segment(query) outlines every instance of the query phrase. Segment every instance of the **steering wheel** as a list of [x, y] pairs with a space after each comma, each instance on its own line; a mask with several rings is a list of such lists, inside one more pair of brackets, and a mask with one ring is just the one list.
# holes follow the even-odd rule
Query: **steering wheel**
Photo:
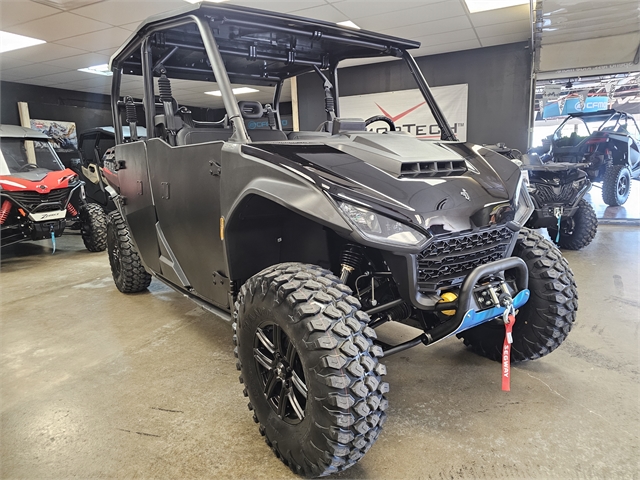
[[29, 163], [28, 163], [20, 167], [18, 171], [21, 172], [25, 172], [32, 169], [34, 170], [39, 168], [38, 165]]
[[392, 119], [386, 116], [382, 115], [377, 115], [369, 118], [365, 120], [365, 126], [369, 126], [370, 124], [378, 121], [382, 121], [388, 124], [390, 129], [390, 131], [396, 131], [396, 128], [394, 123]]

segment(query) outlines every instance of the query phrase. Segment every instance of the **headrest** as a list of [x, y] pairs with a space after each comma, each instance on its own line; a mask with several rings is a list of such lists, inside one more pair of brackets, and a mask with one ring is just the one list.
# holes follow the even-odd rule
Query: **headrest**
[[242, 115], [246, 119], [258, 119], [262, 117], [264, 113], [263, 108], [261, 103], [256, 101], [239, 101], [238, 105]]

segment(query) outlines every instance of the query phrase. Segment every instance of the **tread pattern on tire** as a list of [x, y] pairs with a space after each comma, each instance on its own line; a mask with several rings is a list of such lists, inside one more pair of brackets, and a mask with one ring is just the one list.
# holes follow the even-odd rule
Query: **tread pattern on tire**
[[[581, 199], [578, 205], [578, 209], [573, 216], [575, 226], [572, 234], [566, 235], [561, 234], [558, 244], [560, 248], [564, 248], [570, 250], [578, 250], [585, 247], [591, 243], [597, 232], [598, 224], [597, 216], [591, 204], [584, 199]], [[549, 235], [553, 240], [557, 233], [557, 229], [548, 228]]]
[[629, 176], [629, 186], [626, 198], [622, 199], [618, 198], [617, 189], [618, 179], [622, 171], [626, 169], [628, 172], [628, 167], [624, 165], [617, 165], [609, 164], [606, 168], [602, 186], [602, 196], [605, 203], [610, 206], [618, 206], [624, 204], [630, 195], [631, 186], [630, 175]]
[[[381, 376], [386, 374], [386, 367], [377, 360], [383, 355], [382, 348], [374, 345], [375, 331], [367, 326], [370, 317], [360, 310], [361, 306], [348, 287], [330, 272], [317, 266], [295, 263], [285, 263], [268, 268], [257, 274], [242, 286], [235, 305], [233, 329], [237, 368], [241, 371], [240, 382], [245, 384], [244, 395], [250, 397], [249, 409], [254, 412], [253, 417], [266, 441], [277, 457], [295, 473], [309, 477], [319, 477], [342, 471], [356, 463], [371, 447], [378, 437], [386, 418], [388, 383], [381, 381]], [[277, 305], [285, 305], [293, 314], [288, 314], [289, 324], [301, 327], [297, 331], [304, 332], [302, 339], [308, 367], [305, 371], [310, 392], [322, 407], [314, 410], [315, 431], [310, 434], [310, 440], [293, 451], [285, 445], [286, 441], [278, 437], [268, 418], [261, 418], [255, 401], [267, 402], [249, 392], [247, 382], [251, 381], [242, 365], [243, 351], [240, 339], [247, 328], [245, 317], [251, 315], [252, 304], [272, 300]]]
[[[107, 219], [107, 239], [111, 268], [114, 281], [119, 291], [123, 293], [135, 293], [143, 291], [150, 285], [152, 278], [150, 274], [146, 272], [143, 266], [138, 253], [133, 244], [126, 223], [120, 214], [117, 210], [108, 214]], [[121, 260], [120, 275], [116, 273], [115, 261], [111, 253], [114, 248], [118, 249]]]
[[104, 211], [100, 205], [92, 203], [87, 203], [80, 208], [81, 234], [84, 244], [88, 251], [93, 252], [99, 252], [104, 251], [107, 247], [107, 217]]
[[[578, 304], [578, 294], [573, 274], [567, 262], [555, 245], [536, 232], [523, 228], [519, 234], [514, 253], [525, 261], [529, 270], [529, 289], [531, 293], [530, 299], [518, 312], [513, 330], [513, 342], [511, 350], [511, 362], [519, 362], [537, 359], [550, 353], [562, 343], [569, 333], [575, 321]], [[504, 326], [489, 322], [458, 334], [466, 346], [470, 347], [475, 353], [493, 360], [500, 361], [505, 331]]]

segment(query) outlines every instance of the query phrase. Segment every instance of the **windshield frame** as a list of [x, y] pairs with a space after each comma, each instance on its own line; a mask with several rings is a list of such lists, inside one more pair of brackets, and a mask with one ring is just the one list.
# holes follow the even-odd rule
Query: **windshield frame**
[[[43, 139], [33, 139], [18, 137], [4, 137], [0, 139], [0, 172], [9, 172], [0, 174], [9, 176], [25, 172], [12, 171], [5, 157], [2, 146], [8, 143], [20, 143], [22, 148], [24, 148], [26, 154], [26, 142], [32, 142], [36, 151], [36, 164], [37, 168], [33, 170], [45, 170], [50, 172], [61, 171], [65, 169], [65, 168], [59, 157], [53, 148], [50, 141], [43, 141]], [[38, 160], [37, 149], [43, 147], [47, 150], [50, 156], [49, 160], [53, 162], [59, 168], [55, 170], [38, 164]], [[21, 168], [31, 163], [27, 161], [19, 168]], [[34, 145], [38, 143], [38, 147]]]

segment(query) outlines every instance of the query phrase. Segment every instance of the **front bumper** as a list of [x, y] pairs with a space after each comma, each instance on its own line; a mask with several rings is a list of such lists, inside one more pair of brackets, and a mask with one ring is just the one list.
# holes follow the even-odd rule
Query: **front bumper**
[[[418, 309], [431, 312], [451, 310], [456, 310], [455, 314], [439, 325], [425, 333], [427, 339], [423, 343], [431, 344], [468, 329], [502, 316], [506, 308], [501, 301], [492, 303], [489, 307], [480, 301], [480, 292], [488, 288], [490, 281], [500, 284], [505, 291], [504, 295], [512, 299], [514, 308], [520, 308], [528, 301], [530, 294], [528, 287], [528, 269], [525, 262], [520, 257], [510, 257], [486, 263], [475, 268], [467, 274], [464, 280], [455, 290], [458, 299], [452, 302], [442, 302], [440, 296], [436, 294], [426, 295], [419, 292], [417, 288], [415, 255], [402, 256], [387, 255], [385, 259], [392, 271], [405, 301], [409, 301]], [[515, 279], [509, 282], [504, 281], [506, 271]], [[398, 274], [401, 269], [404, 273]], [[405, 278], [409, 281], [399, 280]]]
[[[530, 194], [535, 204], [535, 210], [526, 225], [530, 228], [557, 227], [557, 215], [559, 211], [562, 218], [568, 218], [573, 216], [578, 209], [578, 205], [580, 201], [591, 188], [591, 183], [587, 181], [581, 188], [577, 190], [568, 185], [564, 185], [560, 187], [551, 187], [545, 186], [546, 190], [539, 188]], [[559, 193], [553, 194], [554, 189]]]

